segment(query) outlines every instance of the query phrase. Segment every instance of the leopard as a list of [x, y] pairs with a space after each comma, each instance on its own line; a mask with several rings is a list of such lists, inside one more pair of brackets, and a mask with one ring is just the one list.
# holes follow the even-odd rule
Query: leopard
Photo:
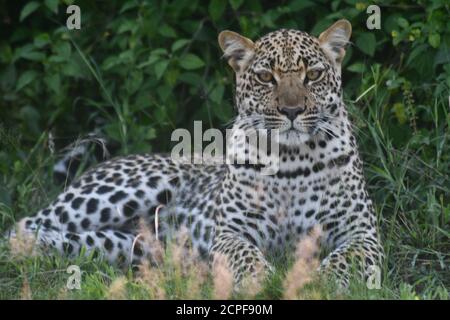
[[378, 231], [377, 215], [367, 189], [355, 135], [343, 97], [341, 68], [352, 29], [350, 22], [344, 19], [334, 23], [317, 37], [296, 29], [282, 29], [268, 33], [255, 41], [230, 30], [219, 32], [218, 43], [223, 52], [223, 59], [231, 66], [235, 80], [234, 102], [237, 113], [231, 127], [239, 129], [259, 129], [279, 133], [278, 170], [272, 174], [262, 174], [260, 165], [248, 163], [197, 164], [177, 161], [167, 154], [137, 154], [113, 158], [89, 169], [74, 181], [47, 206], [32, 216], [22, 218], [9, 234], [16, 237], [18, 228], [35, 236], [38, 246], [68, 257], [96, 252], [109, 262], [136, 265], [152, 256], [154, 248], [139, 241], [139, 221], [143, 221], [157, 236], [157, 241], [164, 242], [169, 235], [186, 230], [193, 247], [199, 254], [199, 259], [210, 259], [218, 255], [225, 256], [236, 287], [248, 276], [269, 275], [274, 269], [270, 256], [279, 252], [290, 251], [316, 227], [320, 227], [320, 246], [326, 253], [320, 263], [319, 271], [336, 277], [343, 287], [348, 286], [355, 264], [358, 275], [366, 279], [371, 276], [373, 268], [381, 267], [384, 255]]

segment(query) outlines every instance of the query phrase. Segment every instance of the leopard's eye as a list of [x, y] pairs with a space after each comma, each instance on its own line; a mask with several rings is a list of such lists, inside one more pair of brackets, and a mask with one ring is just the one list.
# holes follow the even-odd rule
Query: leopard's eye
[[311, 70], [307, 72], [306, 77], [309, 79], [307, 80], [314, 81], [316, 80], [321, 76], [322, 72], [321, 70]]
[[271, 72], [267, 71], [260, 71], [262, 72], [258, 72], [257, 75], [258, 78], [261, 82], [266, 83], [273, 82], [274, 80], [274, 78]]

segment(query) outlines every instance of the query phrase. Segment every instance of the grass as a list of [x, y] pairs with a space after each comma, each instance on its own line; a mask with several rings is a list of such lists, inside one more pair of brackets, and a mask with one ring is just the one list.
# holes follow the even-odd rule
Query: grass
[[[362, 157], [364, 161], [369, 192], [374, 201], [387, 258], [384, 267], [384, 279], [380, 290], [370, 290], [362, 283], [352, 282], [347, 292], [341, 292], [327, 282], [317, 278], [305, 283], [295, 297], [311, 299], [449, 299], [450, 277], [450, 169], [449, 130], [450, 118], [447, 95], [438, 95], [428, 106], [412, 104], [405, 89], [405, 117], [392, 117], [393, 110], [388, 92], [383, 85], [387, 75], [375, 67], [369, 76], [365, 76], [357, 99], [347, 102], [353, 119]], [[70, 261], [62, 257], [25, 256], [18, 257], [11, 253], [7, 243], [2, 242], [0, 249], [0, 299], [30, 298], [35, 299], [94, 299], [117, 298], [135, 299], [164, 298], [174, 299], [187, 298], [212, 298], [224, 295], [216, 292], [215, 276], [206, 272], [199, 283], [195, 278], [203, 267], [198, 263], [192, 263], [186, 271], [168, 251], [164, 256], [163, 262], [155, 271], [148, 267], [141, 277], [128, 270], [119, 269], [103, 261], [92, 258], [78, 258]], [[22, 146], [19, 134], [0, 129], [2, 142], [8, 152], [16, 155], [18, 160], [13, 163], [10, 175], [1, 177], [5, 192], [0, 201], [0, 231], [4, 231], [15, 221], [36, 211], [50, 201], [62, 189], [51, 182], [51, 168], [56, 158], [49, 147], [49, 136], [45, 131], [33, 146]], [[285, 299], [285, 280], [294, 264], [280, 263], [255, 298], [262, 299]], [[67, 290], [66, 284], [70, 275], [66, 271], [69, 265], [78, 265], [82, 271], [81, 290]], [[239, 298], [252, 298], [254, 294], [233, 296]], [[161, 285], [154, 286], [155, 281]]]
[[[400, 298], [407, 299], [420, 298], [410, 285], [402, 284], [394, 290], [394, 284], [387, 279], [379, 290], [369, 290], [363, 283], [353, 282], [347, 292], [341, 292], [330, 282], [311, 276], [319, 263], [318, 259], [311, 259], [318, 248], [307, 249], [313, 240], [306, 238], [306, 244], [300, 246], [302, 256], [285, 264], [276, 264], [276, 270], [260, 287], [249, 282], [244, 286], [245, 290], [239, 293], [232, 293], [232, 277], [225, 260], [219, 261], [210, 272], [206, 263], [194, 258], [189, 259], [182, 248], [182, 244], [174, 241], [169, 244], [156, 268], [144, 265], [137, 271], [118, 269], [103, 261], [94, 257], [70, 259], [59, 256], [33, 256], [26, 246], [19, 249], [9, 248], [5, 243], [1, 249], [0, 264], [1, 272], [0, 299], [212, 299], [224, 299], [228, 298], [245, 299], [392, 299]], [[67, 266], [77, 265], [81, 271], [81, 289], [68, 289], [72, 274], [67, 272]], [[448, 299], [448, 293], [444, 290], [438, 290], [422, 297]], [[298, 276], [302, 276], [302, 281], [297, 281]]]
[[[265, 280], [262, 287], [253, 287], [257, 290], [248, 289], [236, 294], [231, 292], [231, 273], [225, 268], [213, 268], [212, 274], [208, 272], [207, 264], [195, 259], [190, 259], [180, 252], [181, 247], [174, 243], [163, 255], [161, 263], [154, 267], [144, 265], [137, 271], [119, 269], [99, 259], [91, 257], [82, 257], [69, 260], [60, 256], [33, 256], [23, 248], [23, 252], [12, 251], [4, 244], [1, 249], [0, 262], [1, 279], [0, 284], [0, 299], [219, 299], [229, 298], [242, 299], [443, 299], [449, 299], [448, 290], [430, 280], [422, 293], [418, 293], [411, 284], [397, 280], [391, 276], [386, 278], [379, 290], [370, 290], [362, 283], [354, 281], [346, 292], [340, 291], [329, 281], [311, 276], [319, 261], [307, 262], [309, 257], [300, 258], [287, 264], [276, 265], [276, 271]], [[68, 289], [72, 274], [67, 272], [67, 268], [72, 265], [78, 266], [81, 271], [81, 289]], [[300, 274], [307, 277], [298, 286], [292, 285]]]

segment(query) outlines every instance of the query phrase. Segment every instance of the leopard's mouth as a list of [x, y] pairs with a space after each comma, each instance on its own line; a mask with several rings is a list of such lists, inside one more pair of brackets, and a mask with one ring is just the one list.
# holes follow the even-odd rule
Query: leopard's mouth
[[305, 117], [299, 117], [293, 121], [287, 119], [279, 118], [275, 119], [273, 118], [265, 119], [264, 128], [267, 130], [277, 130], [280, 136], [287, 136], [291, 137], [300, 136], [304, 137], [307, 136], [312, 136], [318, 133], [319, 129], [318, 127], [320, 122], [316, 115], [308, 115]]
[[291, 121], [290, 123], [283, 126], [279, 128], [279, 129], [280, 134], [300, 134], [307, 135], [305, 134], [312, 135], [316, 130], [316, 126], [308, 126], [301, 123], [300, 124], [296, 124], [296, 123]]
[[294, 127], [292, 127], [287, 130], [286, 131], [287, 134], [308, 134], [311, 133], [306, 130], [299, 129]]
[[303, 136], [310, 136], [311, 134], [312, 133], [308, 130], [304, 128], [299, 128], [292, 125], [290, 127], [284, 128], [280, 128], [279, 131], [280, 136], [284, 136], [289, 138], [293, 138]]

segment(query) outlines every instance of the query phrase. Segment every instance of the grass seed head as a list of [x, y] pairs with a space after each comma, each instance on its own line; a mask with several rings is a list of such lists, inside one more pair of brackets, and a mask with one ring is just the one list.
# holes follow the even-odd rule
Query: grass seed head
[[127, 295], [127, 291], [126, 287], [128, 280], [124, 277], [121, 277], [114, 279], [110, 286], [109, 287], [107, 294], [107, 298], [111, 300], [122, 300], [126, 299]]
[[316, 226], [309, 234], [299, 241], [296, 251], [296, 259], [293, 266], [287, 274], [283, 284], [285, 290], [284, 294], [284, 298], [289, 300], [298, 299], [301, 291], [306, 285], [314, 280], [320, 263], [318, 259], [319, 245], [319, 240], [321, 233], [321, 229]]
[[25, 258], [37, 256], [36, 243], [36, 237], [32, 234], [26, 231], [24, 221], [22, 221], [17, 224], [16, 234], [9, 239], [10, 251], [12, 259], [20, 260]]
[[227, 299], [232, 295], [234, 282], [233, 279], [233, 274], [229, 266], [228, 262], [228, 258], [224, 255], [219, 253], [215, 253], [213, 259], [212, 269], [213, 281], [213, 295], [214, 299], [222, 300]]

